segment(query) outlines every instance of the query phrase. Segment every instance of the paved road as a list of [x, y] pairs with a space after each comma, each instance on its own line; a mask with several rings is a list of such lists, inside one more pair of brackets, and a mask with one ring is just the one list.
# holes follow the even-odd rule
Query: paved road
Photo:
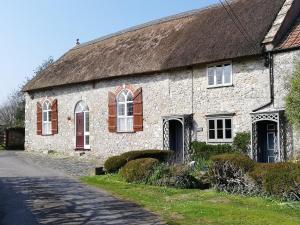
[[134, 224], [142, 225], [151, 224], [163, 224], [157, 216], [143, 209], [132, 203], [116, 199], [105, 192], [85, 185], [59, 171], [49, 168], [43, 168], [35, 163], [22, 152], [1, 152], [0, 153], [0, 225], [29, 225], [46, 224], [61, 225], [66, 224], [70, 225], [99, 224], [127, 225]]

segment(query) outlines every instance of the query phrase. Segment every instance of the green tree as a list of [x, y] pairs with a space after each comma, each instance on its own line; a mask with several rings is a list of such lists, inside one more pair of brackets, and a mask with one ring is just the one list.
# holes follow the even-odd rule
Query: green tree
[[289, 122], [294, 125], [299, 126], [300, 126], [300, 61], [298, 64], [292, 80], [291, 81], [289, 92], [286, 98], [286, 111]]

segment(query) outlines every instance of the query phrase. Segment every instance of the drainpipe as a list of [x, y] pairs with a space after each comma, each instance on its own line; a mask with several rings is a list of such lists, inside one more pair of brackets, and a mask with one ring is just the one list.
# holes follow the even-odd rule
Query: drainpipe
[[273, 104], [274, 100], [274, 69], [274, 65], [273, 54], [270, 52], [268, 52], [265, 61], [266, 66], [270, 67], [269, 68], [269, 72], [270, 86], [270, 101], [267, 103], [263, 105], [258, 108], [253, 110], [253, 112], [256, 112], [269, 106]]

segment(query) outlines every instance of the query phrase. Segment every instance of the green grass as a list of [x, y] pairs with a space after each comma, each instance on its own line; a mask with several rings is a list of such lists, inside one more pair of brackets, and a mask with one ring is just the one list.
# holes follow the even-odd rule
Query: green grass
[[283, 203], [269, 199], [256, 197], [248, 197], [236, 195], [231, 195], [210, 190], [206, 191], [196, 190], [186, 190], [126, 183], [117, 175], [107, 175], [103, 176], [83, 177], [82, 181], [86, 183], [106, 190], [118, 197], [135, 202], [144, 207], [160, 215], [168, 224], [179, 225], [211, 224], [226, 225], [285, 225], [300, 224], [300, 203]]

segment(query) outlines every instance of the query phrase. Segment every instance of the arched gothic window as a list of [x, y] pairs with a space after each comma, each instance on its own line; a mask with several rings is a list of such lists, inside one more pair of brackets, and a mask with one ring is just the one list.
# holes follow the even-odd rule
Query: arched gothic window
[[52, 133], [51, 115], [51, 104], [49, 100], [47, 100], [43, 103], [42, 110], [42, 131], [43, 135], [51, 135]]
[[117, 97], [117, 128], [118, 132], [132, 132], [133, 130], [133, 96], [132, 92], [126, 89], [119, 93]]

